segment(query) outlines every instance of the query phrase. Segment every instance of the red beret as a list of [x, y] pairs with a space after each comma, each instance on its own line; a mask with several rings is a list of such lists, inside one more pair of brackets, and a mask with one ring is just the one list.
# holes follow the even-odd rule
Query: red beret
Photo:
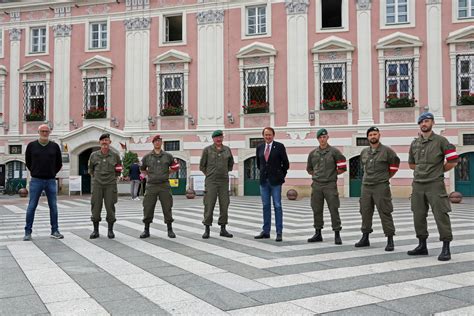
[[160, 135], [158, 134], [153, 137], [152, 142], [154, 142], [158, 140], [161, 140], [162, 139]]

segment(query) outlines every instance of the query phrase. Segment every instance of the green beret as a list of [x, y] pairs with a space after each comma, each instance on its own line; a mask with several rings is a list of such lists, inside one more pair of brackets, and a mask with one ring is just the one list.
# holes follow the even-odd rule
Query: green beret
[[317, 138], [318, 138], [323, 135], [328, 135], [328, 133], [326, 129], [324, 128], [322, 128], [318, 130], [317, 133]]
[[223, 136], [223, 131], [221, 130], [215, 130], [212, 134], [212, 138], [216, 137]]

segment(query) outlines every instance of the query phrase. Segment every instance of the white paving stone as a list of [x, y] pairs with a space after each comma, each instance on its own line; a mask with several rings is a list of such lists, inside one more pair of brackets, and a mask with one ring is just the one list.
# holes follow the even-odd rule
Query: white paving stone
[[204, 275], [203, 277], [209, 280], [228, 288], [237, 292], [246, 292], [260, 290], [268, 289], [270, 287], [263, 284], [230, 272], [223, 272], [225, 273], [220, 273]]
[[368, 295], [361, 293], [350, 291], [351, 292], [346, 292], [330, 294], [315, 297], [296, 300], [290, 301], [292, 303], [319, 314], [334, 311], [371, 304], [377, 303], [382, 301], [381, 299]]
[[433, 315], [438, 316], [470, 316], [474, 315], [474, 305], [470, 305], [472, 306], [468, 306], [460, 308], [447, 311], [445, 311], [438, 313], [436, 313]]
[[256, 315], [265, 315], [274, 316], [279, 315], [283, 316], [290, 315], [314, 315], [314, 312], [304, 308], [291, 303], [285, 302], [280, 303], [270, 304], [259, 306], [246, 308], [234, 310], [227, 312], [231, 315], [239, 316]]
[[425, 294], [433, 292], [433, 290], [410, 283], [406, 282], [407, 283], [401, 283], [391, 284], [379, 286], [357, 290], [357, 292], [363, 293], [371, 296], [379, 298], [383, 300], [393, 300], [413, 296]]
[[104, 308], [91, 298], [84, 298], [78, 299], [65, 301], [46, 304], [47, 308], [52, 315], [63, 316], [61, 315], [67, 316], [71, 315], [78, 316], [88, 316], [92, 315], [96, 316], [110, 315]]
[[34, 288], [44, 303], [50, 303], [54, 302], [67, 301], [75, 299], [88, 298], [90, 297], [80, 286], [75, 283], [62, 283], [64, 284], [59, 284], [43, 286], [38, 286]]

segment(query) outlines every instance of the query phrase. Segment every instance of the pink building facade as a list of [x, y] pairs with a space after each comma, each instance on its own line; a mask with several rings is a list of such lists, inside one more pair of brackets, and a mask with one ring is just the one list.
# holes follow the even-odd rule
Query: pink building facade
[[317, 145], [316, 132], [321, 127], [328, 129], [331, 145], [338, 147], [349, 160], [350, 170], [338, 178], [340, 196], [359, 196], [361, 177], [359, 154], [366, 144], [365, 133], [368, 127], [375, 125], [382, 130], [382, 143], [391, 146], [401, 157], [401, 169], [391, 181], [393, 196], [407, 197], [411, 192], [412, 172], [408, 167], [408, 147], [419, 130], [415, 119], [428, 109], [436, 118], [435, 132], [442, 134], [457, 146], [462, 161], [456, 169], [446, 174], [447, 190], [474, 196], [474, 0], [379, 0], [260, 0], [252, 1], [160, 0], [72, 1], [30, 1], [1, 5], [0, 28], [0, 187], [8, 180], [28, 177], [24, 164], [24, 153], [27, 143], [37, 138], [36, 129], [46, 121], [52, 128], [52, 137], [64, 150], [64, 167], [58, 176], [63, 190], [67, 191], [69, 176], [83, 175], [83, 190], [88, 191], [85, 165], [92, 150], [97, 147], [99, 135], [105, 131], [111, 133], [114, 149], [123, 155], [125, 148], [142, 156], [152, 149], [151, 136], [161, 134], [165, 142], [163, 146], [181, 161], [178, 194], [203, 177], [198, 168], [201, 150], [212, 142], [210, 135], [214, 129], [224, 129], [226, 144], [232, 148], [236, 163], [232, 173], [234, 193], [240, 195], [258, 194], [255, 164], [255, 146], [260, 140], [263, 126], [273, 126], [277, 139], [286, 145], [291, 165], [283, 191], [294, 188], [302, 195], [309, 195], [311, 180], [305, 170], [308, 153]]

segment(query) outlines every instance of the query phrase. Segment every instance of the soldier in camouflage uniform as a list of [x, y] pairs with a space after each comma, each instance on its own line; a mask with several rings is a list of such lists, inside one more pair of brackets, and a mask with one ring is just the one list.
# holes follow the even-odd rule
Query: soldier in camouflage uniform
[[150, 237], [149, 226], [153, 222], [155, 207], [159, 197], [164, 217], [164, 221], [167, 225], [168, 238], [175, 238], [176, 236], [172, 229], [172, 224], [173, 220], [172, 213], [173, 199], [169, 179], [169, 174], [175, 172], [179, 169], [179, 164], [175, 158], [170, 154], [161, 149], [162, 145], [162, 139], [160, 135], [156, 135], [152, 140], [154, 149], [143, 157], [140, 169], [142, 173], [148, 176], [146, 188], [143, 203], [143, 214], [144, 230], [139, 238], [146, 238]]
[[380, 133], [378, 127], [370, 127], [367, 131], [367, 136], [370, 146], [362, 151], [360, 157], [363, 167], [364, 172], [362, 182], [362, 187], [360, 201], [360, 211], [362, 218], [361, 230], [363, 235], [360, 241], [354, 247], [361, 247], [370, 246], [369, 235], [372, 231], [372, 221], [375, 205], [380, 217], [384, 233], [387, 238], [387, 243], [385, 251], [394, 251], [394, 246], [393, 237], [395, 233], [395, 229], [392, 216], [393, 209], [389, 179], [395, 175], [399, 167], [400, 159], [392, 149], [380, 143]]
[[117, 153], [113, 152], [110, 148], [111, 141], [108, 132], [100, 136], [99, 141], [101, 149], [92, 153], [89, 159], [88, 166], [88, 173], [92, 176], [91, 217], [94, 229], [89, 238], [94, 239], [99, 237], [99, 223], [101, 220], [101, 213], [103, 202], [104, 202], [107, 214], [106, 219], [108, 223], [108, 238], [114, 238], [113, 226], [116, 220], [115, 213], [115, 206], [118, 198], [117, 179], [120, 175], [123, 168], [120, 157]]
[[320, 145], [308, 155], [306, 171], [312, 176], [313, 181], [312, 185], [311, 204], [313, 212], [315, 233], [312, 237], [308, 239], [308, 242], [319, 242], [323, 241], [321, 230], [324, 224], [323, 217], [324, 200], [326, 200], [331, 216], [332, 228], [335, 233], [335, 244], [343, 244], [340, 236], [341, 222], [338, 210], [340, 203], [337, 185], [337, 175], [346, 171], [346, 159], [342, 153], [336, 148], [331, 146], [327, 142], [329, 138], [327, 130], [323, 128], [317, 131], [317, 138]]
[[434, 115], [428, 112], [424, 112], [418, 119], [418, 124], [421, 131], [420, 136], [415, 139], [410, 146], [409, 157], [409, 167], [414, 170], [414, 177], [412, 185], [411, 207], [413, 214], [416, 235], [419, 240], [419, 244], [415, 249], [408, 251], [408, 255], [428, 255], [428, 251], [426, 241], [428, 237], [427, 222], [428, 210], [430, 205], [436, 222], [441, 241], [443, 241], [443, 248], [437, 260], [446, 261], [451, 259], [450, 248], [450, 243], [453, 239], [449, 214], [451, 207], [444, 181], [444, 173], [454, 168], [457, 164], [458, 157], [455, 146], [451, 144], [445, 137], [436, 134], [431, 130], [434, 123]]
[[203, 200], [204, 204], [204, 216], [203, 223], [205, 226], [205, 231], [201, 238], [208, 239], [210, 234], [210, 229], [213, 219], [213, 213], [217, 198], [219, 198], [219, 205], [220, 213], [218, 223], [221, 227], [220, 236], [231, 238], [234, 236], [225, 229], [228, 222], [228, 208], [230, 203], [229, 194], [229, 177], [228, 173], [233, 170], [234, 160], [230, 148], [222, 144], [223, 138], [223, 131], [217, 130], [212, 133], [212, 137], [214, 144], [207, 147], [203, 150], [200, 162], [200, 169], [205, 175], [205, 195]]

